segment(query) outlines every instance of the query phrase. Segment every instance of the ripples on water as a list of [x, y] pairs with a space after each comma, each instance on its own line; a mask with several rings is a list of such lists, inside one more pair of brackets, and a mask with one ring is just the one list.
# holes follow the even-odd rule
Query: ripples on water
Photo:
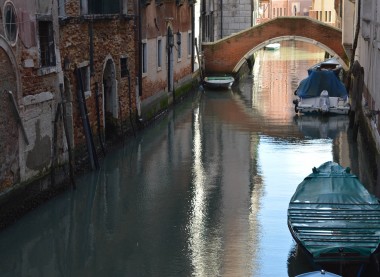
[[67, 192], [30, 213], [17, 223], [0, 233], [0, 260], [1, 276], [236, 276], [293, 276], [313, 269], [304, 256], [298, 253], [287, 226], [287, 204], [296, 187], [313, 168], [328, 160], [336, 160], [349, 167], [352, 160], [346, 134], [348, 118], [336, 117], [328, 119], [295, 116], [292, 101], [297, 84], [307, 75], [306, 69], [323, 59], [324, 53], [309, 44], [283, 41], [280, 51], [262, 51], [258, 53], [252, 76], [245, 78], [231, 91], [220, 92], [212, 91], [196, 92], [194, 96], [181, 103], [164, 118], [142, 132], [135, 138], [128, 138], [123, 148], [108, 154], [98, 171], [78, 177], [77, 190]]

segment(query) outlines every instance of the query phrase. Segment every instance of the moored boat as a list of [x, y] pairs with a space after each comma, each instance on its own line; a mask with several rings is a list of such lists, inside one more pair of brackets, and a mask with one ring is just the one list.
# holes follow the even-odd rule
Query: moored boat
[[371, 257], [379, 252], [380, 236], [380, 203], [378, 198], [368, 192], [355, 175], [351, 174], [349, 168], [345, 168], [334, 162], [326, 162], [317, 168], [313, 167], [313, 172], [300, 183], [290, 201], [288, 209], [288, 227], [294, 239], [311, 257], [315, 263], [331, 263], [344, 262], [364, 264], [369, 262]]
[[321, 63], [319, 63], [308, 69], [308, 77], [302, 80], [295, 92], [296, 98], [293, 102], [295, 106], [295, 113], [309, 113], [332, 114], [349, 114], [350, 108], [348, 93], [343, 83], [340, 79], [339, 75], [342, 69], [342, 67], [336, 59], [329, 59]]
[[265, 49], [268, 50], [278, 50], [281, 46], [281, 44], [279, 43], [271, 43], [267, 45], [263, 48]]
[[234, 81], [234, 78], [231, 76], [210, 76], [204, 78], [204, 84], [207, 88], [216, 89], [229, 89], [231, 88]]
[[301, 274], [296, 276], [297, 277], [341, 277], [341, 275], [337, 275], [333, 273], [325, 271], [326, 270], [321, 270], [319, 271], [315, 271]]

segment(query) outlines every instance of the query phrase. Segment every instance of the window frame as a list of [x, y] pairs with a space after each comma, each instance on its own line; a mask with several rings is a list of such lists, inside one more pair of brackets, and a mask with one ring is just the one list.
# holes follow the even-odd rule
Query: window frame
[[121, 56], [120, 59], [120, 77], [123, 78], [128, 76], [129, 74], [128, 61], [128, 57], [126, 56]]
[[53, 22], [50, 20], [42, 19], [37, 20], [39, 51], [39, 57], [40, 67], [57, 67], [57, 59], [55, 42], [54, 37], [54, 31]]
[[177, 60], [179, 63], [182, 59], [182, 33], [180, 32], [178, 32], [174, 35], [176, 36], [177, 52]]
[[146, 39], [143, 39], [141, 43], [141, 67], [142, 77], [147, 76], [148, 72], [148, 44]]
[[158, 37], [157, 38], [157, 49], [156, 47], [157, 55], [157, 71], [163, 70], [162, 69], [162, 54], [163, 50], [161, 49], [163, 49], [162, 45], [163, 41], [161, 36], [160, 36]]
[[[3, 23], [5, 36], [11, 44], [13, 46], [15, 45], [17, 41], [18, 33], [17, 16], [16, 11], [14, 4], [10, 1], [9, 1], [4, 4], [3, 13]], [[8, 23], [7, 20], [8, 15], [6, 14], [11, 11], [13, 21]]]
[[194, 50], [193, 39], [192, 35], [192, 31], [188, 31], [187, 34], [187, 57], [190, 58], [191, 58]]
[[81, 74], [82, 80], [82, 82], [84, 90], [83, 92], [84, 94], [86, 99], [90, 97], [91, 95], [91, 76], [90, 63], [88, 62], [84, 62], [78, 65], [78, 71], [79, 69]]

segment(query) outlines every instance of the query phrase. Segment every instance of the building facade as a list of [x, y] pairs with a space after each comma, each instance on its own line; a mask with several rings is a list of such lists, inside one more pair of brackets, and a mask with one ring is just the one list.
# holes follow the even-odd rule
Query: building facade
[[334, 27], [338, 27], [339, 29], [339, 22], [337, 19], [337, 11], [335, 5], [335, 1], [333, 0], [313, 0], [311, 8], [309, 14], [309, 16], [320, 21], [330, 25]]
[[141, 72], [141, 84], [138, 96], [138, 112], [141, 119], [144, 120], [149, 119], [154, 114], [158, 113], [172, 103], [180, 96], [183, 87], [190, 85], [192, 81], [192, 76], [194, 69], [194, 2], [191, 0], [146, 0], [140, 2], [139, 13], [141, 17], [140, 23], [139, 21], [141, 50], [140, 66]]
[[309, 16], [312, 8], [312, 0], [300, 0], [296, 1], [290, 0], [260, 0], [260, 4], [258, 21], [261, 23], [274, 18], [282, 16]]
[[82, 167], [98, 169], [100, 156], [104, 155], [106, 146], [118, 140], [126, 139], [126, 134], [134, 132], [144, 122], [152, 119], [190, 89], [194, 82], [194, 37], [194, 13], [192, 0], [134, 0], [62, 0], [48, 1], [0, 0], [1, 13], [0, 36], [0, 78], [0, 103], [2, 112], [0, 116], [0, 206], [16, 191], [21, 191], [37, 185], [36, 194], [51, 188], [56, 184], [65, 184], [70, 170], [70, 177]]
[[200, 18], [201, 32], [200, 37], [202, 42], [212, 42], [223, 38], [256, 25], [258, 16], [259, 6], [259, 0], [241, 0], [243, 1], [225, 0], [220, 1], [212, 0], [201, 0], [200, 5], [200, 12], [201, 16]]
[[354, 99], [354, 111], [362, 110], [363, 114], [363, 119], [375, 142], [378, 152], [380, 151], [380, 125], [379, 121], [380, 107], [380, 78], [377, 76], [380, 71], [380, 44], [379, 40], [380, 34], [380, 0], [363, 0], [359, 1], [343, 0], [341, 2], [342, 12], [342, 29], [343, 31], [342, 42], [346, 49], [351, 61], [350, 65], [351, 71], [350, 94], [353, 101]]
[[1, 107], [0, 124], [0, 193], [10, 190], [15, 186], [37, 176], [43, 175], [50, 170], [53, 143], [53, 131], [52, 126], [57, 104], [57, 97], [59, 90], [59, 84], [62, 78], [60, 63], [61, 59], [57, 42], [59, 38], [58, 33], [58, 2], [8, 0], [0, 2], [2, 23], [0, 29], [0, 60], [2, 64], [0, 71], [1, 79], [0, 103]]

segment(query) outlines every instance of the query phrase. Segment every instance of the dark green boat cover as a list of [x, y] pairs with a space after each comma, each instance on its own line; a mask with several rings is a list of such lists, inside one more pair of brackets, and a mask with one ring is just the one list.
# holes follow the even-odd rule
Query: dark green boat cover
[[317, 168], [300, 183], [290, 201], [288, 211], [288, 226], [295, 240], [305, 248], [313, 257], [317, 261], [328, 261], [345, 260], [362, 262], [369, 260], [370, 255], [378, 249], [380, 241], [380, 204], [378, 199], [367, 191], [355, 175], [351, 174], [349, 168], [345, 169], [335, 162], [326, 162]]

